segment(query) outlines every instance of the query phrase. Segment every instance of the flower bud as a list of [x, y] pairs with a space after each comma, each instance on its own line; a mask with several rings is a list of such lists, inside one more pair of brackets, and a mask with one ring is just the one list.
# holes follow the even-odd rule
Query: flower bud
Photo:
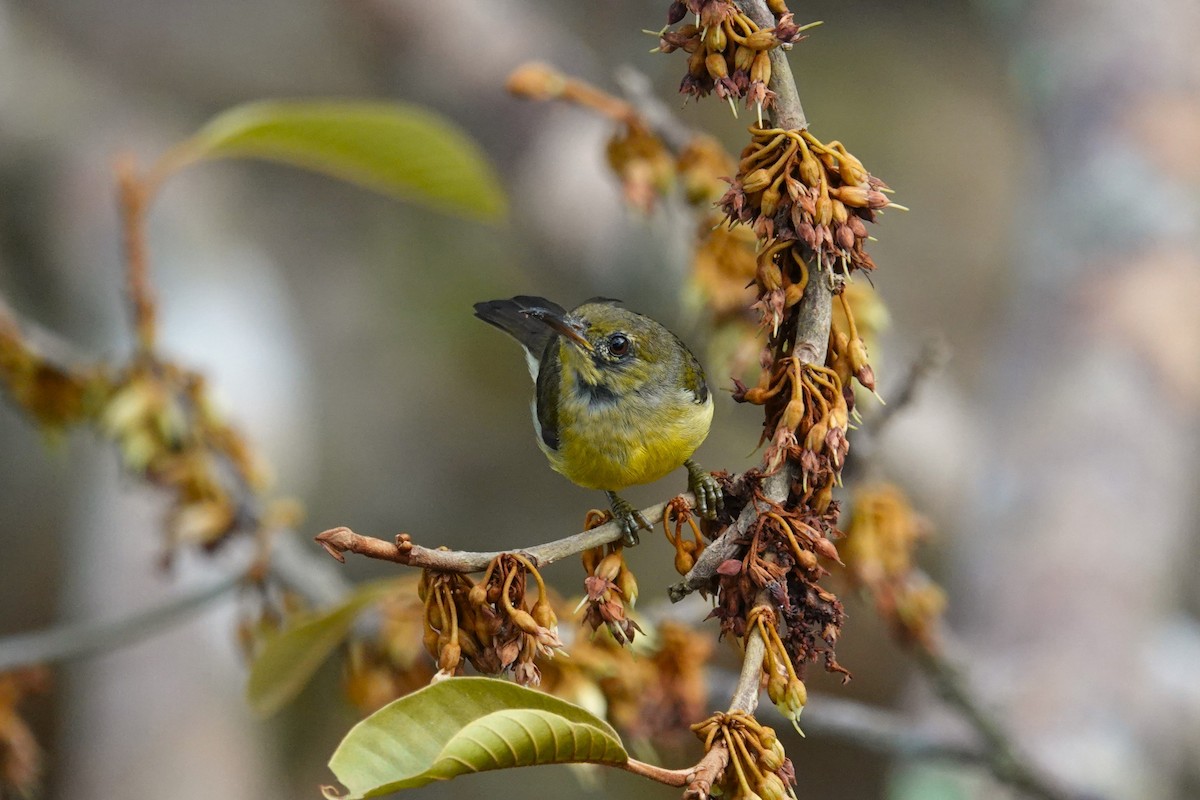
[[799, 163], [799, 175], [802, 182], [809, 187], [816, 187], [821, 183], [824, 174], [820, 164], [807, 147], [801, 147], [801, 157]]
[[615, 582], [618, 589], [627, 602], [630, 609], [635, 606], [638, 595], [638, 584], [631, 570], [622, 561], [622, 567], [619, 572]]
[[760, 50], [755, 56], [751, 66], [750, 75], [751, 81], [761, 82], [765, 85], [770, 83], [772, 71], [768, 54], [765, 50]]
[[760, 262], [756, 271], [756, 280], [760, 287], [765, 291], [774, 291], [782, 288], [782, 272], [778, 264], [772, 259], [765, 259]]
[[468, 601], [471, 606], [478, 607], [487, 604], [487, 589], [485, 585], [481, 584], [477, 584], [473, 586], [468, 594]]
[[687, 10], [685, 3], [680, 0], [673, 0], [668, 9], [667, 20], [667, 25], [673, 25], [679, 22], [686, 16]]
[[823, 537], [817, 537], [813, 543], [815, 548], [823, 557], [841, 564], [842, 562], [836, 546], [828, 539]]
[[734, 66], [735, 70], [746, 72], [748, 74], [752, 66], [755, 56], [755, 51], [747, 47], [740, 45], [735, 49], [734, 56]]
[[818, 563], [816, 555], [810, 551], [802, 549], [797, 555], [797, 561], [799, 565], [805, 569], [810, 571], [816, 567]]
[[794, 431], [798, 429], [803, 422], [805, 411], [805, 404], [801, 398], [795, 398], [789, 401], [781, 418], [781, 422], [784, 427]]
[[728, 72], [726, 60], [724, 54], [719, 52], [710, 52], [705, 59], [705, 67], [710, 77], [714, 80], [719, 80], [728, 76]]
[[[844, 224], [835, 226], [834, 233], [834, 238], [839, 247], [844, 250], [849, 250], [853, 248], [856, 238], [852, 230], [848, 224]], [[840, 204], [843, 209], [846, 206]]]
[[619, 550], [607, 555], [601, 560], [593, 574], [596, 576], [609, 581], [615, 581], [624, 564], [623, 557]]
[[788, 795], [782, 780], [772, 771], [764, 773], [756, 788], [759, 795], [765, 800], [785, 800]]
[[453, 672], [458, 666], [461, 660], [461, 649], [459, 644], [455, 641], [451, 641], [442, 648], [439, 658], [439, 668], [444, 671]]
[[804, 445], [805, 448], [814, 452], [818, 452], [823, 448], [825, 437], [828, 432], [828, 417], [822, 417], [811, 427], [806, 435]]
[[857, 239], [863, 239], [867, 238], [867, 231], [864, 223], [861, 218], [856, 214], [850, 214], [848, 221], [848, 225]]
[[562, 74], [546, 64], [531, 62], [520, 67], [509, 75], [506, 85], [507, 90], [514, 95], [536, 100], [546, 100], [555, 98], [561, 95], [566, 85], [566, 81]]
[[781, 194], [779, 190], [770, 185], [764, 191], [761, 200], [761, 214], [766, 217], [773, 217], [778, 209]]
[[430, 656], [435, 659], [440, 658], [438, 645], [439, 635], [437, 631], [426, 625], [423, 632], [422, 639], [424, 647]]
[[764, 29], [752, 33], [746, 36], [744, 43], [746, 47], [750, 48], [756, 51], [766, 51], [776, 46], [779, 42], [773, 31], [769, 29]]
[[769, 172], [765, 169], [759, 168], [749, 173], [742, 179], [743, 189], [746, 193], [752, 193], [760, 191], [770, 185], [772, 178]]
[[553, 632], [556, 631], [558, 622], [557, 618], [549, 601], [540, 596], [538, 600], [534, 605], [532, 609], [532, 615], [536, 623], [540, 626]]
[[581, 555], [582, 566], [588, 575], [595, 574], [595, 569], [604, 556], [604, 548], [600, 546], [583, 551]]
[[686, 575], [694, 567], [695, 559], [693, 555], [683, 550], [677, 550], [674, 559], [674, 566], [677, 572], [681, 575]]
[[818, 226], [828, 226], [832, 220], [833, 206], [828, 193], [822, 192], [815, 202], [815, 221]]
[[785, 701], [787, 691], [788, 677], [784, 674], [776, 673], [769, 678], [767, 688], [768, 696], [773, 704], [778, 707], [782, 707]]
[[509, 616], [513, 623], [525, 633], [536, 636], [541, 628], [530, 614], [521, 608], [516, 608], [509, 612]]
[[704, 38], [704, 45], [712, 52], [719, 52], [724, 51], [727, 43], [727, 38], [723, 26], [719, 25], [711, 26], [705, 33]]
[[831, 195], [835, 197], [846, 205], [858, 208], [864, 208], [868, 206], [868, 188], [864, 186], [850, 185], [845, 185], [838, 187], [834, 187], [829, 190]]

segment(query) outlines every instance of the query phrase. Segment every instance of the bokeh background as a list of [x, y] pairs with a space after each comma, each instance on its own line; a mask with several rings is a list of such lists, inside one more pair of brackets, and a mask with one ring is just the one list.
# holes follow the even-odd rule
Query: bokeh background
[[[618, 66], [638, 69], [673, 106], [682, 58], [649, 54], [666, 2], [334, 0], [0, 0], [0, 291], [14, 309], [94, 356], [119, 358], [129, 350], [112, 161], [123, 150], [148, 161], [227, 106], [262, 97], [375, 97], [420, 102], [455, 120], [483, 145], [512, 197], [512, 218], [499, 228], [464, 222], [283, 167], [245, 162], [206, 164], [172, 178], [150, 215], [151, 246], [167, 351], [205, 370], [233, 415], [276, 467], [279, 488], [305, 502], [304, 536], [336, 525], [463, 548], [514, 547], [574, 531], [596, 498], [548, 470], [528, 428], [528, 378], [516, 347], [470, 315], [472, 302], [519, 293], [542, 293], [568, 305], [602, 293], [665, 321], [702, 352], [708, 331], [681, 300], [690, 223], [674, 202], [649, 219], [627, 210], [602, 157], [610, 126], [580, 110], [527, 104], [503, 93], [507, 71], [534, 57], [611, 89]], [[826, 21], [790, 55], [814, 132], [844, 142], [914, 210], [877, 225], [875, 282], [893, 322], [875, 355], [885, 397], [930, 336], [945, 339], [953, 356], [898, 419], [872, 457], [911, 493], [937, 529], [923, 562], [949, 592], [948, 625], [980, 691], [1011, 723], [1021, 744], [1051, 773], [1112, 797], [1186, 797], [1200, 794], [1200, 594], [1196, 496], [1200, 379], [1200, 9], [1193, 0], [898, 2], [791, 3], [799, 21]], [[262, 722], [245, 708], [232, 598], [160, 637], [65, 667], [31, 714], [47, 753], [45, 797], [310, 798], [329, 777], [323, 762], [356, 716], [340, 699], [331, 669], [284, 715]], [[113, 450], [84, 433], [52, 446], [9, 406], [0, 405], [0, 635], [133, 612], [222, 573], [230, 554], [160, 568], [162, 498], [120, 476]], [[803, 796], [937, 798], [1002, 796], [980, 772], [893, 762], [842, 741], [790, 739]], [[854, 603], [839, 656], [856, 676], [847, 688], [817, 678], [814, 688], [935, 718], [942, 713], [864, 603]], [[668, 798], [674, 791], [615, 774], [586, 789], [560, 767], [474, 777], [414, 793], [427, 798], [538, 791]], [[752, 466], [760, 417], [720, 392], [713, 433], [698, 455], [703, 464], [737, 471]], [[681, 108], [679, 117], [741, 149], [746, 124], [715, 101]], [[649, 538], [633, 556], [645, 603], [660, 595], [673, 574], [662, 541]], [[656, 502], [682, 486], [682, 479], [629, 492], [634, 502]], [[340, 569], [355, 580], [389, 573], [361, 560]], [[566, 564], [548, 576], [569, 592], [578, 570]]]

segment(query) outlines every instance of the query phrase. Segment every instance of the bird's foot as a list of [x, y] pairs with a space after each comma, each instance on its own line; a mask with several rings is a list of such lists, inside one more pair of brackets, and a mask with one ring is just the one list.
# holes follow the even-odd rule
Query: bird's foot
[[688, 485], [696, 500], [696, 509], [701, 516], [708, 519], [715, 518], [719, 510], [723, 509], [724, 499], [722, 487], [716, 479], [692, 460], [688, 459], [685, 463], [689, 476]]
[[627, 546], [636, 546], [639, 542], [639, 529], [652, 530], [651, 526], [644, 516], [627, 501], [621, 498], [613, 492], [605, 492], [609, 499], [614, 518], [622, 529], [624, 536], [623, 542]]

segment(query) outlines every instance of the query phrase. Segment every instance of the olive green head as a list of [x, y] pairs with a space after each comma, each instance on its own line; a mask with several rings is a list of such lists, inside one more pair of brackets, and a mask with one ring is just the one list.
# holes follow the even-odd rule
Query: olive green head
[[680, 386], [681, 368], [691, 359], [682, 342], [657, 321], [609, 302], [588, 302], [565, 314], [543, 309], [529, 309], [526, 314], [543, 322], [559, 334], [556, 344], [563, 373], [572, 375], [585, 384], [609, 389], [618, 395], [641, 389], [649, 384]]

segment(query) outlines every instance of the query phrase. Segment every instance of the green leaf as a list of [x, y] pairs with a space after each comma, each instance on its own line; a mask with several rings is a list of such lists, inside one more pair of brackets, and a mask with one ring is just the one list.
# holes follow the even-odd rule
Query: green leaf
[[420, 107], [397, 103], [358, 101], [262, 101], [231, 108], [213, 119], [180, 149], [183, 162], [204, 158], [250, 157], [277, 161], [325, 174], [455, 214], [482, 220], [496, 220], [506, 215], [506, 198], [495, 173], [475, 142], [448, 120]]
[[406, 579], [389, 579], [361, 585], [340, 605], [318, 612], [301, 615], [288, 627], [268, 638], [251, 666], [247, 689], [247, 700], [254, 711], [265, 716], [275, 713], [300, 692], [320, 666], [348, 635], [357, 616], [367, 607], [404, 584]]
[[[477, 772], [511, 767], [584, 762], [622, 765], [629, 758], [616, 732], [605, 721], [566, 701], [501, 680], [486, 678], [449, 678], [394, 701], [357, 724], [342, 741], [328, 765], [349, 792], [346, 800], [355, 800]], [[326, 798], [339, 797], [332, 788], [325, 788]]]

